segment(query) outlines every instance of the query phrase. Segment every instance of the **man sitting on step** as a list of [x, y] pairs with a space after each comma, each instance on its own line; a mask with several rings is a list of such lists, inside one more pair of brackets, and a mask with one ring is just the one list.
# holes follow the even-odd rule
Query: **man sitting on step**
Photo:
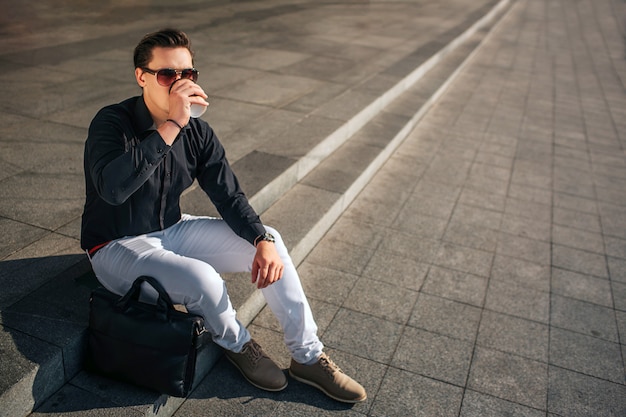
[[[248, 271], [282, 326], [286, 344], [292, 356], [289, 374], [296, 379], [316, 387], [336, 400], [351, 403], [365, 400], [366, 394], [362, 386], [341, 371], [326, 355], [317, 334], [317, 328], [295, 267], [279, 234], [274, 230], [263, 225], [242, 191], [226, 159], [224, 149], [210, 126], [203, 120], [191, 117], [192, 107], [206, 108], [207, 95], [197, 83], [198, 72], [193, 65], [193, 54], [188, 37], [181, 30], [165, 29], [145, 36], [136, 47], [134, 53], [135, 77], [144, 94], [104, 108], [98, 112], [89, 127], [84, 156], [86, 199], [82, 220], [81, 245], [88, 253], [95, 273], [101, 284], [109, 290], [120, 295], [126, 293], [135, 279], [143, 275], [155, 277], [167, 291], [175, 304], [184, 304], [189, 312], [202, 315], [215, 343], [226, 349], [226, 355], [250, 383], [264, 390], [279, 391], [288, 386], [285, 374], [263, 351], [236, 317], [220, 273]], [[198, 217], [181, 213], [179, 202], [182, 192], [195, 181], [204, 190], [223, 218]]]

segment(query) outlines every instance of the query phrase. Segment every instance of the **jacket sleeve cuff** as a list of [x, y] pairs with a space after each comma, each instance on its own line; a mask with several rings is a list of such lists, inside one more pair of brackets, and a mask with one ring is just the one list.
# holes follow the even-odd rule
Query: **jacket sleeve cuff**
[[246, 240], [253, 245], [256, 238], [267, 231], [261, 223], [248, 224], [242, 232], [240, 236]]

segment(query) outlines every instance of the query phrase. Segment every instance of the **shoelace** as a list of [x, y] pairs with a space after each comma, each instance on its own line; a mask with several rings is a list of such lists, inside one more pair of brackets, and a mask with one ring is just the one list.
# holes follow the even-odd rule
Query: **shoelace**
[[331, 359], [324, 355], [320, 357], [319, 362], [323, 370], [327, 373], [329, 377], [333, 378], [334, 373], [337, 372], [343, 373], [343, 372]]
[[264, 354], [260, 345], [259, 345], [253, 341], [251, 341], [248, 346], [245, 353], [246, 355], [249, 359], [255, 368], [259, 361], [264, 355]]

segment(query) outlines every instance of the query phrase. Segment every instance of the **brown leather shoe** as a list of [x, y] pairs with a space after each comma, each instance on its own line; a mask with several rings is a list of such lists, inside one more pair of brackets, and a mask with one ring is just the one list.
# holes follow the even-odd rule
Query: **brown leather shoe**
[[345, 374], [326, 354], [322, 354], [316, 363], [312, 365], [303, 365], [298, 363], [292, 359], [289, 370], [290, 376], [299, 381], [315, 387], [319, 389], [330, 397], [338, 401], [348, 403], [355, 403], [363, 401], [367, 398], [366, 390], [360, 384], [350, 377]]
[[269, 391], [281, 391], [287, 386], [288, 382], [286, 376], [276, 363], [271, 360], [263, 351], [260, 345], [252, 339], [245, 344], [241, 352], [237, 353], [230, 351], [226, 351], [226, 356], [239, 370], [247, 381], [258, 388]]

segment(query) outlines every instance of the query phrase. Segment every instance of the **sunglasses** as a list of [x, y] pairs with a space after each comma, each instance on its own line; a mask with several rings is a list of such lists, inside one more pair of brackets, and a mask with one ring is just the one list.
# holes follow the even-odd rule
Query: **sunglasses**
[[169, 87], [177, 80], [179, 75], [181, 79], [189, 79], [195, 82], [198, 80], [199, 71], [194, 68], [188, 68], [180, 70], [181, 71], [170, 68], [161, 69], [156, 71], [146, 68], [142, 68], [142, 70], [150, 74], [155, 75], [158, 83], [163, 86]]

